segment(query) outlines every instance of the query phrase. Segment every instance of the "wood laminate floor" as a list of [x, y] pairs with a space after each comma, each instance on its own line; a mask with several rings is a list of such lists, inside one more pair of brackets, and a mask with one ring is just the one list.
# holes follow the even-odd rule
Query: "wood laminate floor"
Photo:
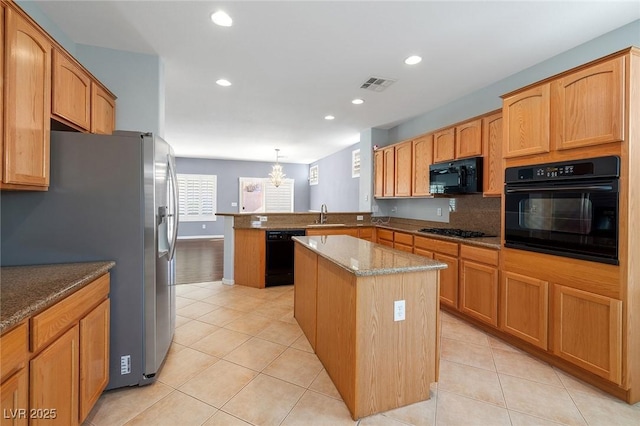
[[223, 276], [223, 239], [209, 239], [205, 240], [178, 240], [176, 247], [176, 284], [181, 284], [220, 281]]

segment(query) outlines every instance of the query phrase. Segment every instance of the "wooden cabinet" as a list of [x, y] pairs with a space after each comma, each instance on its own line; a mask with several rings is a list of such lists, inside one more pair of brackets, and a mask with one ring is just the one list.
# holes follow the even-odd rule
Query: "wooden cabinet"
[[24, 368], [0, 384], [0, 406], [2, 409], [2, 416], [0, 419], [0, 426], [24, 426], [28, 425], [28, 410], [27, 412], [29, 393], [29, 383], [28, 368]]
[[549, 285], [547, 281], [511, 272], [503, 271], [501, 285], [501, 313], [500, 328], [504, 331], [545, 350], [548, 346], [548, 295]]
[[477, 157], [482, 155], [482, 119], [476, 119], [456, 126], [455, 131], [455, 158]]
[[432, 163], [433, 151], [433, 135], [429, 134], [430, 135], [425, 135], [412, 141], [412, 196], [426, 196], [430, 195], [430, 182], [429, 167]]
[[393, 247], [400, 250], [411, 253], [413, 252], [413, 235], [406, 233], [394, 231], [393, 236]]
[[358, 228], [358, 238], [367, 240], [371, 242], [375, 242], [375, 228], [371, 227], [361, 227], [363, 228]]
[[294, 273], [295, 288], [294, 297], [294, 316], [308, 340], [314, 351], [316, 347], [316, 319], [317, 313], [316, 309], [317, 293], [318, 255], [305, 248], [300, 244], [296, 243], [294, 250], [294, 260], [295, 258]]
[[383, 196], [384, 192], [384, 181], [385, 183], [384, 174], [384, 158], [382, 150], [376, 150], [374, 153], [374, 196], [378, 198]]
[[483, 196], [501, 196], [503, 191], [504, 177], [502, 152], [503, 140], [503, 126], [502, 111], [482, 118], [482, 126], [483, 134], [482, 138], [484, 155], [483, 164]]
[[499, 254], [497, 250], [488, 249], [460, 244], [460, 274], [459, 278], [460, 304], [460, 311], [495, 327], [498, 327], [498, 276]]
[[115, 97], [101, 86], [95, 82], [92, 82], [91, 87], [91, 133], [102, 134], [112, 134], [115, 129]]
[[266, 236], [264, 230], [245, 229], [236, 229], [234, 233], [234, 278], [235, 284], [259, 288], [265, 288], [266, 258], [266, 244], [265, 240]]
[[110, 300], [106, 299], [86, 316], [80, 320], [79, 327], [80, 350], [79, 379], [79, 418], [80, 424], [84, 421], [106, 387], [109, 380], [109, 354]]
[[560, 285], [554, 285], [554, 353], [563, 358], [597, 375], [617, 384], [621, 384], [622, 362], [622, 301], [572, 288]]
[[385, 197], [393, 197], [395, 194], [395, 150], [393, 146], [383, 149], [383, 166], [384, 172], [383, 195]]
[[455, 127], [452, 127], [433, 134], [433, 162], [436, 163], [452, 160], [455, 158]]
[[552, 93], [551, 104], [552, 141], [555, 149], [561, 150], [613, 142], [621, 142], [624, 138], [624, 79], [625, 57], [617, 57], [606, 62], [595, 65], [552, 81], [551, 86]]
[[91, 78], [76, 62], [69, 58], [67, 54], [57, 49], [53, 49], [53, 54], [52, 113], [59, 121], [85, 131], [89, 131], [91, 126]]
[[419, 236], [414, 236], [414, 253], [435, 259], [443, 262], [447, 264], [447, 268], [440, 271], [440, 302], [446, 305], [458, 309], [458, 298], [459, 262], [458, 258], [459, 252], [459, 248], [457, 243]]
[[2, 407], [12, 407], [18, 413], [11, 419], [10, 425], [24, 415], [30, 425], [45, 424], [75, 425], [82, 423], [107, 385], [109, 378], [109, 274], [105, 274], [43, 311], [36, 314], [0, 337], [2, 357], [0, 361], [2, 374]]
[[[78, 389], [79, 367], [79, 340], [78, 325], [70, 329], [30, 361], [30, 376], [29, 403], [30, 409], [56, 409], [56, 416], [55, 423], [62, 425], [75, 425], [79, 424], [78, 407], [79, 393]], [[43, 418], [31, 418], [30, 425], [51, 424], [52, 420]]]
[[395, 157], [394, 168], [395, 174], [394, 185], [394, 196], [401, 197], [412, 196], [412, 141], [407, 141], [395, 146]]
[[376, 232], [377, 236], [377, 243], [383, 245], [390, 247], [393, 247], [394, 243], [394, 240], [393, 231], [385, 229], [378, 228]]
[[508, 158], [550, 152], [549, 126], [550, 104], [550, 84], [546, 83], [508, 97], [503, 100], [504, 136], [504, 148], [503, 157]]
[[51, 115], [51, 43], [45, 34], [24, 17], [11, 8], [7, 8], [5, 20], [5, 65], [4, 110], [5, 116], [2, 155], [2, 181], [0, 188], [7, 189], [21, 189], [46, 190], [49, 184], [50, 119]]
[[306, 230], [306, 236], [334, 235], [346, 235], [356, 237], [358, 237], [358, 228], [346, 227], [327, 228], [321, 227], [323, 228], [311, 228]]

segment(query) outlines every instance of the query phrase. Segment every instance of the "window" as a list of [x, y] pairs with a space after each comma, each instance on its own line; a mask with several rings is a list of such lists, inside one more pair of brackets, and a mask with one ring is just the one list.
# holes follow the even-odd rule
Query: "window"
[[318, 185], [319, 180], [318, 169], [318, 165], [313, 165], [315, 166], [310, 167], [309, 174], [309, 185]]
[[360, 177], [360, 149], [358, 149], [352, 151], [352, 178]]
[[217, 175], [177, 174], [179, 194], [179, 220], [184, 222], [195, 221], [216, 221], [217, 201]]
[[285, 178], [279, 187], [275, 187], [268, 178], [243, 178], [239, 178], [240, 197], [239, 210], [242, 213], [284, 212], [293, 212], [294, 206], [294, 179], [289, 179]]

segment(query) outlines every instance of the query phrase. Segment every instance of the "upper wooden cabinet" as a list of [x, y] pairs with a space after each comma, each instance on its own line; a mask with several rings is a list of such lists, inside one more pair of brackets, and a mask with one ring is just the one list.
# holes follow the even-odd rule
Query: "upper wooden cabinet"
[[383, 150], [376, 150], [374, 153], [374, 197], [383, 197], [384, 181], [384, 165]]
[[393, 197], [395, 194], [395, 150], [393, 146], [383, 149], [383, 164], [384, 172], [383, 195], [385, 197]]
[[549, 115], [550, 106], [549, 102], [550, 92], [549, 83], [526, 90], [503, 99], [503, 114], [505, 127], [504, 134], [505, 139], [503, 156], [507, 158], [550, 152], [549, 134]]
[[483, 136], [482, 137], [484, 157], [483, 164], [483, 196], [499, 196], [502, 194], [504, 181], [502, 152], [503, 140], [503, 124], [502, 113], [498, 112], [482, 119]]
[[25, 189], [46, 190], [49, 184], [49, 150], [51, 103], [51, 44], [46, 35], [13, 9], [6, 8], [5, 45], [5, 83], [6, 81], [4, 107], [6, 121], [4, 124], [2, 182], [2, 189]]
[[461, 158], [481, 156], [482, 154], [482, 119], [476, 119], [456, 126], [455, 131], [455, 158]]
[[432, 164], [432, 158], [433, 150], [432, 146], [433, 138], [433, 134], [428, 134], [412, 141], [413, 156], [412, 157], [412, 196], [426, 196], [430, 194], [429, 166]]
[[394, 187], [394, 196], [412, 196], [412, 141], [407, 141], [395, 146], [395, 153], [394, 170], [395, 174]]
[[115, 129], [115, 97], [108, 92], [96, 82], [92, 82], [91, 87], [91, 133], [102, 134], [112, 134]]
[[433, 162], [436, 163], [452, 160], [455, 158], [455, 128], [452, 127], [433, 134]]
[[57, 49], [53, 49], [53, 75], [52, 98], [52, 114], [59, 120], [65, 123], [86, 131], [90, 131], [91, 121], [91, 78], [76, 62], [69, 58], [67, 54]]
[[561, 150], [612, 142], [618, 142], [624, 140], [624, 79], [625, 57], [618, 57], [565, 76], [551, 82], [551, 117], [552, 129], [551, 136], [556, 149]]

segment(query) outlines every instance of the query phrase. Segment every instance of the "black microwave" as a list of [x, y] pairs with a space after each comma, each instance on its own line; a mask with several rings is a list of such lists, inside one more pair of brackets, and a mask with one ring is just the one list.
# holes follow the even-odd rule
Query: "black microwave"
[[477, 193], [482, 192], [482, 181], [483, 177], [482, 168], [482, 157], [475, 157], [442, 163], [433, 164], [429, 166], [430, 174], [430, 192], [433, 194], [456, 194]]

